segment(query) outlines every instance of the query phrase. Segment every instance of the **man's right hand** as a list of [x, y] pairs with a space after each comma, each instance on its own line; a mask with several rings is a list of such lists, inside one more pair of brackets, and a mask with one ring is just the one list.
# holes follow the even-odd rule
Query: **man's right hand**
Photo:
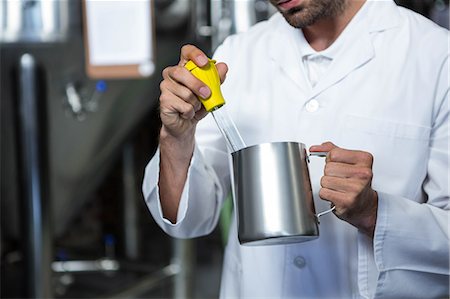
[[[162, 123], [159, 142], [160, 146], [160, 162], [159, 191], [164, 217], [174, 223], [177, 219], [177, 213], [182, 191], [186, 182], [187, 174], [194, 149], [194, 136], [197, 123], [206, 116], [207, 112], [197, 97], [208, 98], [211, 92], [207, 85], [198, 79], [183, 66], [191, 59], [199, 68], [205, 66], [208, 62], [207, 56], [199, 49], [191, 45], [184, 45], [181, 50], [179, 65], [165, 68], [163, 72], [163, 80], [160, 85], [161, 92], [160, 99], [160, 116]], [[227, 67], [223, 62], [216, 65], [222, 83], [225, 78]]]
[[[181, 50], [180, 60], [177, 66], [171, 66], [164, 69], [162, 74], [163, 80], [160, 85], [161, 93], [160, 98], [160, 115], [162, 123], [162, 133], [168, 134], [172, 137], [184, 139], [187, 138], [192, 138], [195, 131], [195, 127], [199, 120], [205, 117], [207, 113], [197, 96], [204, 98], [209, 97], [211, 92], [207, 85], [206, 85], [187, 70], [184, 66], [191, 59], [197, 66], [202, 67], [208, 63], [208, 59], [204, 52], [192, 45], [184, 45]], [[223, 62], [216, 65], [222, 83], [225, 78], [227, 67]]]

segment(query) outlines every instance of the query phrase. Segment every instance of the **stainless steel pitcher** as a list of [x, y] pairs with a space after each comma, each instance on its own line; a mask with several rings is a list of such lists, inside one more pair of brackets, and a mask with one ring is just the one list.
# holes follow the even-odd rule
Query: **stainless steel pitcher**
[[235, 197], [235, 206], [237, 210], [238, 222], [238, 235], [240, 243], [244, 245], [260, 245], [283, 244], [308, 241], [318, 238], [319, 234], [318, 221], [319, 217], [334, 210], [334, 207], [316, 215], [308, 167], [309, 160], [304, 144], [293, 142], [277, 142], [275, 143], [266, 143], [248, 147], [232, 153]]

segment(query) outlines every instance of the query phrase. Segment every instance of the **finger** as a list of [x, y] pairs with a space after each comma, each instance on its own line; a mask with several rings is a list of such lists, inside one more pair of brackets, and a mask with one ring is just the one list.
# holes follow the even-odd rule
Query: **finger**
[[339, 204], [340, 204], [343, 202], [345, 202], [346, 198], [344, 193], [336, 191], [331, 189], [325, 188], [321, 188], [319, 191], [319, 197], [324, 200], [328, 201], [334, 204], [334, 205]]
[[169, 69], [173, 67], [165, 67], [167, 68], [163, 69], [162, 76], [164, 80], [170, 79], [169, 78], [169, 76], [168, 72], [169, 74]]
[[183, 66], [190, 60], [192, 60], [197, 66], [201, 67], [205, 66], [208, 62], [209, 61], [207, 55], [202, 51], [193, 45], [187, 44], [188, 45], [184, 45], [181, 49], [181, 52], [179, 66]]
[[356, 165], [344, 163], [336, 162], [328, 162], [325, 166], [324, 171], [324, 175], [327, 176], [345, 178], [354, 178], [364, 180], [371, 180], [373, 175], [372, 170], [367, 167], [363, 167]]
[[200, 111], [199, 109], [195, 114], [194, 118], [198, 121], [199, 121], [205, 117], [208, 113], [202, 104]]
[[367, 166], [371, 168], [373, 164], [373, 157], [370, 153], [362, 151], [354, 150], [348, 150], [340, 148], [336, 148], [328, 152], [327, 158], [327, 162], [337, 162], [350, 164], [357, 165]]
[[207, 98], [211, 95], [211, 91], [207, 85], [197, 78], [190, 72], [185, 68], [181, 66], [176, 66], [168, 68], [167, 75], [169, 79], [186, 87], [192, 91], [198, 96], [203, 98]]
[[200, 101], [199, 101], [197, 97], [191, 90], [184, 86], [176, 83], [171, 80], [165, 80], [161, 82], [160, 87], [161, 90], [167, 90], [174, 95], [182, 99], [193, 106], [195, 111], [197, 111], [201, 109], [202, 105]]
[[333, 213], [340, 218], [343, 219], [342, 217], [348, 214], [349, 208], [350, 210], [351, 203], [349, 202], [347, 194], [339, 192], [329, 189], [325, 188], [321, 188], [319, 192], [319, 197], [334, 204], [336, 208]]
[[219, 74], [221, 84], [222, 83], [225, 81], [226, 75], [228, 71], [228, 66], [224, 63], [217, 63], [216, 66], [217, 69]]
[[194, 118], [195, 114], [194, 107], [190, 104], [186, 102], [182, 99], [171, 93], [166, 91], [160, 95], [160, 108], [161, 120], [165, 115], [169, 117], [177, 114], [184, 119], [189, 120]]
[[328, 142], [325, 142], [320, 145], [314, 145], [310, 147], [309, 151], [312, 152], [328, 152], [335, 148], [337, 148], [337, 146], [331, 142], [327, 141]]
[[338, 177], [324, 176], [321, 179], [321, 184], [322, 188], [326, 188], [332, 190], [343, 193], [359, 193], [364, 187], [364, 183], [358, 180], [347, 179]]

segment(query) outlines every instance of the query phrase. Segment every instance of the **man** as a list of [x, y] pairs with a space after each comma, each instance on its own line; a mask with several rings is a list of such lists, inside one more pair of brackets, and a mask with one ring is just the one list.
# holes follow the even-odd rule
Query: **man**
[[[389, 1], [311, 0], [270, 0], [280, 12], [245, 33], [228, 38], [216, 52], [217, 67], [223, 82], [222, 90], [227, 102], [226, 106], [247, 145], [278, 141], [296, 141], [311, 145], [310, 151], [328, 151], [325, 165], [317, 159], [309, 164], [317, 210], [324, 210], [332, 203], [336, 208], [334, 215], [322, 216], [319, 239], [299, 244], [251, 247], [239, 245], [234, 220], [225, 256], [221, 292], [222, 298], [440, 298], [449, 296], [449, 194], [448, 181], [449, 159], [448, 32], [420, 16]], [[182, 67], [190, 59], [200, 66], [207, 64], [206, 55], [195, 46], [183, 46], [179, 65], [164, 69], [160, 100], [162, 126], [159, 149], [147, 167], [143, 187], [144, 194], [152, 215], [165, 231], [175, 237], [188, 238], [208, 234], [216, 226], [222, 202], [230, 190], [229, 154], [216, 126], [197, 100], [197, 96], [209, 97], [209, 89]]]

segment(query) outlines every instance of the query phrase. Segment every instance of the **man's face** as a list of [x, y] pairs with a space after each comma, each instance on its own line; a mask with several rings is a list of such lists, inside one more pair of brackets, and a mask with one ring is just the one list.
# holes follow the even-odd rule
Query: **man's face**
[[271, 4], [275, 6], [279, 10], [290, 25], [300, 29], [312, 25], [317, 21], [324, 18], [337, 16], [344, 11], [347, 6], [348, 0], [270, 0]]

